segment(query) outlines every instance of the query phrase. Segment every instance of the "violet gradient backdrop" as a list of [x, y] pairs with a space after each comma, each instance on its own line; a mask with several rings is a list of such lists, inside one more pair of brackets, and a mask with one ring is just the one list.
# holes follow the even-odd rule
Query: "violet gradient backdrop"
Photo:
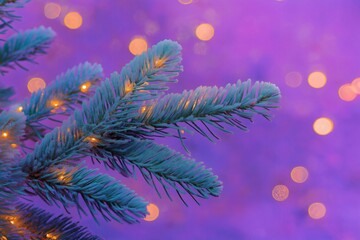
[[[360, 240], [360, 124], [359, 98], [349, 103], [338, 98], [338, 87], [360, 76], [360, 0], [263, 0], [198, 0], [188, 5], [182, 5], [176, 0], [77, 0], [52, 0], [64, 7], [59, 19], [51, 20], [44, 17], [43, 8], [48, 1], [34, 0], [18, 13], [23, 16], [23, 21], [15, 25], [17, 29], [25, 29], [40, 25], [51, 26], [57, 33], [57, 37], [47, 55], [37, 58], [39, 65], [26, 65], [30, 71], [13, 71], [5, 76], [5, 85], [16, 86], [18, 100], [30, 95], [25, 87], [29, 78], [37, 76], [49, 82], [59, 73], [83, 61], [97, 62], [102, 64], [107, 76], [113, 71], [118, 70], [133, 57], [128, 50], [128, 44], [135, 35], [144, 36], [151, 45], [165, 38], [176, 40], [183, 46], [183, 59], [184, 71], [179, 78], [179, 83], [171, 85], [171, 91], [178, 92], [201, 85], [221, 85], [247, 79], [269, 81], [278, 85], [282, 92], [281, 108], [272, 112], [275, 116], [271, 123], [257, 116], [248, 133], [233, 128], [233, 135], [218, 133], [221, 139], [214, 144], [196, 135], [189, 137], [187, 143], [193, 157], [211, 167], [224, 183], [224, 191], [220, 197], [201, 201], [200, 207], [190, 200], [188, 209], [175, 197], [172, 203], [167, 198], [159, 199], [154, 191], [141, 179], [137, 181], [119, 178], [148, 200], [159, 206], [161, 216], [155, 221], [132, 225], [101, 222], [100, 226], [95, 224], [90, 217], [83, 217], [80, 222], [89, 227], [90, 231], [106, 239], [320, 239]], [[326, 136], [318, 136], [312, 129], [313, 121], [322, 116], [330, 118], [334, 121], [334, 131]], [[194, 36], [194, 27], [203, 22], [211, 23], [215, 28], [215, 37], [209, 41], [202, 43]], [[76, 10], [84, 17], [83, 26], [76, 30], [68, 30], [62, 22], [65, 12]], [[327, 76], [328, 81], [324, 88], [314, 89], [307, 84], [307, 75], [313, 71], [323, 71]], [[306, 210], [312, 202], [323, 202], [327, 209], [326, 216], [319, 220], [310, 219]], [[294, 183], [290, 177], [291, 168], [298, 165], [305, 166], [309, 171], [309, 179], [303, 184]], [[271, 189], [278, 184], [286, 184], [290, 191], [289, 198], [283, 202], [277, 202], [272, 198]], [[302, 74], [303, 80], [299, 87], [291, 88], [284, 83], [285, 75], [293, 70]], [[157, 26], [158, 31], [152, 35], [146, 35], [146, 27], [149, 23]], [[182, 151], [180, 143], [172, 139], [164, 142], [177, 150]], [[193, 51], [196, 44], [200, 45], [207, 53], [199, 54]], [[55, 207], [52, 211], [58, 213], [63, 212]]]

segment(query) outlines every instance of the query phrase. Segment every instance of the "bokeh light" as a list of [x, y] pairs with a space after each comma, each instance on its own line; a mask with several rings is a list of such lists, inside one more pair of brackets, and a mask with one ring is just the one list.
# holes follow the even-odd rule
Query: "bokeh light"
[[353, 101], [357, 96], [356, 90], [353, 86], [352, 84], [345, 84], [341, 86], [338, 91], [339, 98], [345, 101]]
[[77, 12], [68, 12], [64, 18], [64, 22], [65, 26], [69, 28], [70, 29], [77, 29], [81, 27], [83, 22], [82, 16]]
[[27, 87], [30, 93], [32, 93], [40, 89], [44, 89], [46, 86], [46, 85], [45, 81], [41, 78], [35, 77], [36, 78], [31, 78], [28, 82]]
[[130, 42], [129, 47], [129, 51], [134, 55], [139, 55], [145, 51], [147, 50], [148, 46], [147, 41], [142, 37], [136, 37]]
[[360, 78], [357, 78], [353, 80], [351, 84], [351, 85], [353, 88], [356, 94], [360, 94]]
[[298, 166], [293, 168], [290, 175], [292, 180], [297, 183], [303, 183], [307, 180], [308, 176], [308, 171], [305, 167], [301, 166]]
[[313, 128], [316, 133], [320, 135], [327, 135], [333, 131], [334, 125], [332, 120], [328, 118], [324, 117], [323, 117], [316, 119], [316, 120], [313, 125]]
[[58, 4], [52, 2], [48, 2], [44, 7], [44, 13], [47, 18], [51, 19], [55, 19], [59, 17], [61, 12], [61, 6]]
[[208, 41], [212, 39], [214, 35], [214, 27], [210, 24], [206, 23], [202, 23], [196, 27], [195, 34], [197, 38], [203, 41]]
[[290, 87], [295, 88], [300, 86], [302, 82], [302, 75], [298, 72], [290, 72], [286, 74], [285, 79], [285, 83]]
[[272, 197], [277, 201], [283, 201], [287, 199], [289, 195], [289, 190], [287, 186], [283, 185], [277, 185], [273, 188], [272, 193]]
[[312, 72], [308, 77], [308, 82], [311, 87], [316, 88], [320, 88], [324, 87], [327, 81], [326, 75], [324, 73], [320, 72]]
[[186, 5], [190, 4], [194, 1], [192, 0], [178, 0], [179, 2], [180, 3]]
[[157, 219], [159, 215], [160, 212], [158, 207], [155, 204], [151, 203], [147, 205], [147, 211], [150, 213], [143, 219], [146, 221], [153, 221]]
[[317, 203], [313, 203], [309, 206], [308, 211], [309, 216], [314, 219], [320, 219], [324, 217], [326, 213], [326, 208], [324, 204], [319, 202], [315, 202]]

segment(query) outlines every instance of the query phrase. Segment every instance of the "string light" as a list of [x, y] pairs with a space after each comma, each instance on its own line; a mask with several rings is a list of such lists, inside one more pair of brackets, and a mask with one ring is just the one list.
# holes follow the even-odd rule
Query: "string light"
[[51, 2], [49, 3], [47, 3], [44, 8], [44, 13], [47, 18], [51, 19], [55, 19], [59, 17], [61, 12], [61, 6], [58, 4]]
[[164, 62], [165, 63], [167, 59], [165, 58], [160, 58], [156, 60], [155, 59], [155, 64], [153, 65], [157, 68], [160, 68], [164, 66]]
[[194, 1], [192, 0], [178, 0], [179, 3], [186, 5], [190, 4]]
[[215, 29], [214, 31], [214, 27], [210, 24], [206, 23], [202, 23], [196, 27], [195, 34], [197, 38], [203, 41], [208, 41], [212, 39], [214, 35]]
[[8, 132], [3, 132], [2, 135], [2, 137], [7, 138], [8, 136]]
[[147, 51], [148, 45], [146, 40], [142, 37], [134, 37], [129, 44], [129, 51], [134, 55], [138, 55], [142, 54], [145, 51]]
[[17, 109], [17, 112], [22, 112], [23, 111], [23, 107], [21, 106], [20, 105]]
[[292, 180], [297, 183], [303, 183], [307, 180], [308, 176], [308, 172], [306, 168], [302, 166], [298, 166], [293, 168], [290, 175]]
[[277, 185], [273, 188], [272, 193], [272, 197], [277, 201], [284, 201], [288, 198], [289, 194], [289, 190], [287, 186], [283, 185]]
[[159, 215], [160, 212], [158, 207], [155, 204], [151, 203], [147, 205], [147, 211], [150, 213], [143, 219], [146, 221], [153, 221], [157, 219]]
[[83, 84], [80, 86], [80, 91], [84, 93], [88, 91], [88, 90], [91, 86], [91, 83], [89, 82], [87, 82]]
[[142, 106], [140, 110], [141, 113], [144, 113], [146, 110], [147, 109], [146, 106]]
[[46, 238], [53, 240], [56, 240], [58, 238], [56, 236], [49, 233], [47, 235], [46, 233]]
[[309, 206], [308, 211], [309, 216], [314, 219], [319, 219], [323, 218], [326, 214], [326, 208], [324, 204], [319, 202], [315, 202], [317, 203], [313, 203]]
[[15, 148], [14, 149], [18, 147], [18, 145], [14, 143], [10, 144], [11, 148]]
[[351, 83], [351, 87], [352, 86], [356, 94], [360, 94], [360, 78], [358, 78], [354, 79]]
[[133, 91], [133, 82], [132, 84], [130, 80], [128, 80], [125, 84], [125, 94], [126, 94]]
[[28, 82], [27, 87], [30, 93], [32, 93], [40, 89], [44, 89], [46, 86], [46, 85], [45, 81], [41, 78], [35, 77], [36, 78], [31, 78]]
[[334, 125], [332, 120], [328, 118], [324, 117], [321, 117], [316, 120], [313, 125], [313, 128], [316, 133], [320, 135], [327, 135], [333, 131]]
[[61, 105], [61, 101], [60, 101], [56, 99], [52, 100], [51, 101], [51, 106], [55, 107], [53, 108], [57, 108]]
[[77, 12], [69, 12], [64, 18], [64, 22], [65, 26], [69, 28], [70, 29], [77, 29], [81, 27], [83, 22], [82, 16]]
[[342, 99], [344, 101], [352, 101], [357, 97], [356, 88], [354, 88], [352, 84], [345, 84], [341, 86], [338, 91], [338, 94], [341, 100]]
[[324, 87], [327, 81], [326, 75], [322, 72], [312, 72], [308, 77], [308, 82], [311, 87], [316, 88], [320, 88]]

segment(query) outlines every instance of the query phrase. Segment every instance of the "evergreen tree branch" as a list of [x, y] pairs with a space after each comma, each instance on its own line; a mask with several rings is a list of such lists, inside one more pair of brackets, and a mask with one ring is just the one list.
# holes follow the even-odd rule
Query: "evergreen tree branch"
[[39, 136], [43, 137], [43, 132], [45, 132], [46, 128], [40, 121], [44, 119], [52, 119], [56, 121], [52, 116], [59, 115], [70, 115], [74, 110], [76, 105], [81, 103], [90, 96], [89, 94], [97, 83], [103, 78], [103, 71], [101, 65], [97, 64], [92, 64], [85, 62], [68, 70], [60, 75], [56, 77], [55, 81], [44, 89], [32, 93], [30, 99], [25, 101], [19, 108], [23, 111], [27, 118], [26, 123], [29, 130], [25, 139], [30, 138], [36, 139]]
[[[141, 122], [145, 123], [145, 128], [149, 129], [148, 125], [158, 130], [162, 130], [168, 128], [172, 128], [178, 130], [180, 139], [182, 139], [179, 130], [184, 129], [177, 124], [179, 123], [185, 123], [199, 133], [209, 139], [216, 138], [207, 125], [209, 125], [225, 132], [229, 132], [219, 123], [224, 123], [245, 130], [248, 128], [236, 117], [251, 121], [254, 114], [259, 114], [268, 119], [270, 119], [269, 109], [278, 107], [278, 103], [280, 96], [279, 90], [275, 85], [264, 82], [255, 82], [252, 86], [250, 80], [243, 82], [239, 81], [235, 84], [228, 84], [225, 88], [211, 87], [204, 87], [202, 86], [190, 91], [185, 91], [181, 94], [168, 94], [147, 108], [142, 112], [137, 120]], [[211, 133], [212, 137], [194, 122], [201, 121], [206, 129]]]
[[0, 34], [4, 34], [6, 31], [5, 27], [12, 28], [11, 24], [13, 21], [17, 21], [22, 18], [12, 13], [15, 11], [11, 9], [16, 8], [22, 8], [26, 3], [30, 1], [31, 0], [0, 0]]
[[[8, 240], [13, 239], [13, 236], [17, 236], [17, 239], [49, 239], [66, 240], [70, 239], [89, 240], [97, 240], [101, 238], [91, 235], [84, 227], [78, 226], [78, 223], [73, 223], [69, 217], [59, 216], [55, 217], [51, 214], [41, 209], [25, 204], [19, 204], [16, 208], [16, 212], [10, 216], [2, 216], [3, 223], [7, 225], [7, 233], [3, 233]], [[6, 224], [5, 222], [10, 222], [10, 224]]]
[[4, 108], [8, 106], [11, 102], [10, 98], [15, 94], [13, 87], [10, 87], [6, 88], [0, 87], [0, 112], [4, 110]]
[[50, 169], [37, 176], [33, 176], [27, 180], [27, 185], [31, 187], [34, 192], [32, 193], [41, 197], [44, 201], [50, 205], [58, 201], [62, 203], [65, 208], [75, 205], [78, 209], [80, 215], [80, 211], [86, 214], [80, 203], [79, 195], [82, 198], [94, 219], [96, 220], [96, 216], [97, 212], [101, 213], [105, 220], [109, 221], [113, 219], [119, 222], [124, 222], [133, 223], [138, 222], [137, 218], [144, 218], [147, 212], [146, 207], [147, 203], [141, 198], [137, 196], [134, 192], [107, 175], [103, 175], [96, 172], [96, 170], [89, 170], [85, 168], [77, 169], [70, 170], [72, 171], [60, 169]]
[[19, 63], [24, 61], [35, 62], [33, 58], [37, 55], [46, 53], [45, 51], [48, 47], [55, 35], [55, 33], [50, 28], [46, 28], [42, 26], [41, 27], [30, 30], [24, 32], [20, 32], [11, 36], [5, 41], [4, 45], [0, 47], [0, 72], [3, 76], [7, 71], [6, 68], [10, 68], [14, 69], [15, 65], [21, 68], [26, 69]]
[[154, 179], [158, 181], [162, 186], [168, 197], [171, 198], [167, 188], [172, 187], [176, 191], [185, 204], [186, 204], [181, 195], [185, 191], [197, 202], [195, 197], [206, 198], [210, 196], [219, 196], [222, 189], [222, 183], [218, 180], [217, 176], [212, 173], [211, 169], [206, 169], [204, 165], [200, 162], [196, 162], [192, 159], [187, 158], [183, 155], [170, 149], [166, 146], [156, 144], [152, 141], [144, 139], [129, 139], [121, 141], [111, 141], [111, 143], [104, 143], [92, 149], [95, 156], [100, 156], [101, 159], [107, 159], [104, 163], [109, 167], [116, 170], [125, 176], [134, 176], [134, 167], [137, 167], [148, 184], [154, 187], [160, 197], [160, 193], [157, 188]]

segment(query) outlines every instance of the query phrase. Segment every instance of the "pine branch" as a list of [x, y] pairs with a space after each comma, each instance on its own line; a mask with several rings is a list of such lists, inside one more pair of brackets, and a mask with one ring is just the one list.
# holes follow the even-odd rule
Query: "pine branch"
[[22, 18], [12, 13], [15, 11], [11, 9], [14, 8], [22, 8], [26, 3], [30, 1], [31, 0], [0, 0], [0, 34], [4, 34], [6, 31], [5, 27], [12, 28], [11, 24], [13, 21], [17, 21], [21, 19]]
[[10, 98], [16, 93], [12, 87], [6, 88], [4, 88], [0, 87], [0, 111], [3, 111], [5, 107], [7, 107], [11, 102]]
[[45, 51], [51, 42], [55, 35], [55, 34], [51, 28], [46, 28], [42, 26], [41, 27], [30, 30], [24, 32], [20, 32], [11, 36], [7, 39], [2, 47], [0, 47], [0, 72], [3, 76], [7, 72], [6, 68], [10, 68], [14, 69], [15, 65], [21, 68], [26, 69], [19, 63], [24, 61], [35, 62], [33, 58], [37, 55], [46, 53]]
[[80, 212], [86, 213], [80, 204], [79, 195], [82, 198], [94, 219], [96, 220], [96, 216], [97, 212], [101, 213], [105, 220], [109, 221], [113, 219], [119, 222], [133, 223], [138, 222], [137, 218], [144, 218], [147, 212], [146, 207], [147, 203], [141, 198], [137, 196], [134, 192], [107, 175], [103, 175], [96, 172], [96, 170], [89, 170], [85, 168], [68, 170], [60, 169], [49, 169], [49, 171], [44, 172], [38, 176], [33, 176], [27, 180], [27, 184], [34, 190], [34, 194], [39, 196], [46, 202], [51, 205], [57, 201], [61, 202], [65, 208], [75, 205], [78, 209], [80, 215]]
[[[169, 128], [180, 130], [184, 129], [177, 124], [180, 123], [185, 123], [196, 131], [210, 140], [215, 136], [207, 125], [214, 127], [225, 132], [229, 132], [219, 123], [224, 123], [247, 131], [247, 128], [243, 122], [237, 119], [237, 117], [251, 121], [254, 114], [259, 114], [270, 120], [269, 109], [277, 107], [280, 96], [279, 90], [275, 85], [264, 82], [256, 82], [252, 86], [250, 80], [243, 82], [239, 81], [235, 84], [228, 84], [225, 88], [207, 87], [202, 86], [190, 91], [185, 91], [181, 94], [170, 94], [166, 95], [144, 111], [139, 117], [138, 121], [145, 123], [145, 128], [153, 127], [158, 130]], [[210, 133], [212, 137], [194, 122], [200, 121]], [[180, 133], [178, 138], [182, 139]], [[153, 131], [148, 134], [153, 134]], [[160, 130], [159, 134], [162, 134]]]
[[39, 136], [43, 137], [43, 133], [47, 127], [40, 123], [41, 120], [46, 119], [52, 119], [56, 115], [70, 115], [77, 105], [81, 104], [84, 100], [88, 98], [90, 94], [89, 94], [97, 83], [103, 78], [103, 71], [101, 65], [97, 64], [92, 64], [85, 62], [68, 70], [64, 73], [56, 77], [55, 81], [44, 89], [32, 93], [30, 99], [21, 104], [20, 108], [27, 117], [26, 122], [29, 130], [25, 139], [32, 138], [36, 139]]
[[116, 141], [93, 148], [94, 155], [99, 157], [108, 159], [104, 163], [112, 169], [115, 169], [125, 176], [130, 176], [134, 175], [134, 167], [137, 167], [148, 184], [154, 187], [160, 196], [159, 192], [154, 181], [157, 180], [162, 186], [168, 197], [171, 199], [168, 189], [170, 187], [174, 188], [185, 204], [186, 204], [181, 195], [185, 191], [197, 202], [195, 197], [206, 198], [210, 196], [219, 196], [222, 189], [222, 184], [210, 169], [206, 169], [202, 163], [196, 162], [192, 159], [187, 158], [181, 154], [172, 150], [165, 146], [156, 144], [152, 141], [148, 140], [135, 139], [129, 140]]
[[[41, 209], [25, 204], [19, 204], [16, 208], [16, 212], [11, 216], [2, 216], [3, 219], [9, 218], [3, 222], [11, 222], [11, 224], [7, 224], [6, 229], [6, 233], [3, 233], [7, 239], [49, 239], [66, 240], [70, 239], [89, 240], [97, 240], [101, 238], [91, 235], [84, 227], [78, 226], [78, 223], [73, 223], [69, 217], [59, 216], [55, 217], [51, 214]], [[17, 236], [19, 238], [13, 238]]]

